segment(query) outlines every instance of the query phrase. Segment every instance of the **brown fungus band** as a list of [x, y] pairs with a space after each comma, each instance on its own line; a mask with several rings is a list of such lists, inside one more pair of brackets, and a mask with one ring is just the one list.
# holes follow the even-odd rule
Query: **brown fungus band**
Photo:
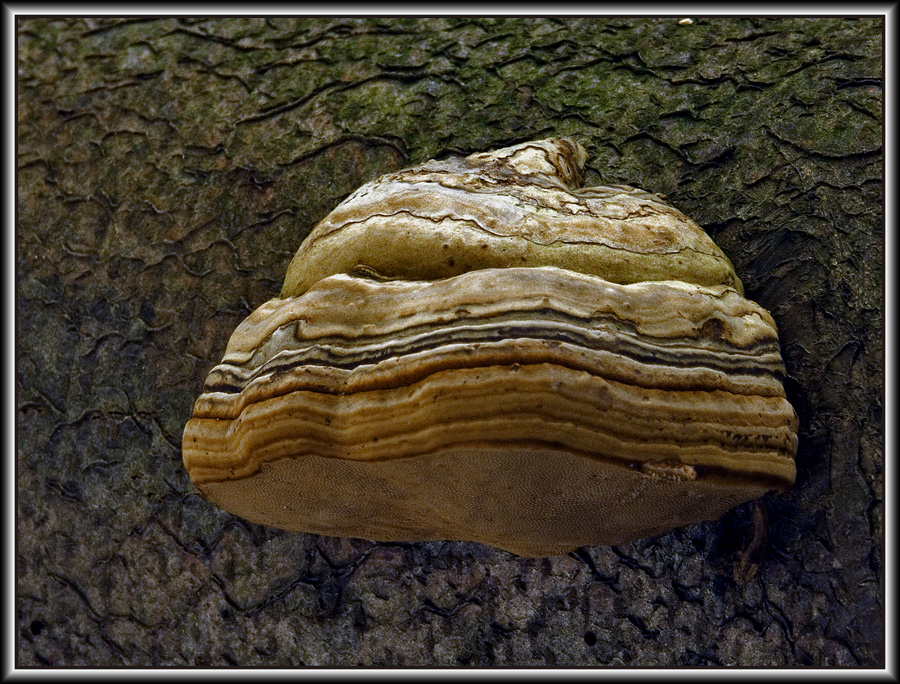
[[377, 179], [359, 189], [319, 223], [297, 252], [288, 270], [281, 296], [260, 306], [234, 331], [221, 364], [212, 369], [184, 432], [183, 457], [192, 480], [208, 501], [252, 521], [289, 530], [390, 541], [473, 540], [528, 556], [555, 555], [583, 545], [620, 543], [719, 516], [734, 506], [772, 491], [785, 491], [794, 483], [798, 420], [783, 391], [783, 368], [775, 325], [767, 311], [747, 299], [730, 261], [694, 222], [650, 193], [625, 186], [579, 187], [587, 154], [574, 140], [549, 139], [447, 161], [433, 161]]

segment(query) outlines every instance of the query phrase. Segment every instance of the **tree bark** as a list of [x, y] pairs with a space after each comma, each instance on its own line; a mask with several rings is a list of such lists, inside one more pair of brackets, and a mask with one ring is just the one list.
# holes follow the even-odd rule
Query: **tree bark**
[[[70, 19], [39, 17], [18, 21], [17, 339], [17, 570], [18, 665], [646, 665], [883, 666], [883, 345], [882, 18], [657, 18], [366, 18]], [[552, 134], [574, 136], [591, 149], [587, 184], [626, 183], [659, 193], [702, 225], [732, 259], [750, 297], [770, 310], [778, 324], [788, 374], [787, 391], [801, 422], [797, 484], [791, 493], [739, 507], [721, 519], [618, 547], [591, 547], [547, 560], [524, 559], [470, 542], [392, 544], [294, 534], [255, 525], [216, 509], [200, 498], [181, 467], [180, 436], [207, 371], [219, 361], [231, 331], [253, 308], [277, 295], [290, 257], [311, 228], [345, 196], [375, 176], [446, 154], [487, 150]]]

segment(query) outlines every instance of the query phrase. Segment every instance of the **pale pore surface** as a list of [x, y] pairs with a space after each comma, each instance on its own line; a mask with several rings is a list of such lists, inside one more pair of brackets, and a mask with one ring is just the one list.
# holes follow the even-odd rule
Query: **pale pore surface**
[[554, 448], [481, 448], [448, 450], [404, 460], [371, 463], [313, 456], [280, 459], [266, 465], [252, 478], [211, 483], [201, 486], [205, 496], [219, 507], [236, 512], [254, 522], [297, 531], [391, 541], [462, 539], [484, 543], [525, 556], [552, 556], [588, 544], [614, 544], [657, 534], [686, 523], [717, 518], [735, 505], [766, 493], [767, 485], [752, 481], [690, 481], [649, 476], [627, 467], [619, 467]]
[[391, 279], [426, 280], [444, 278], [483, 268], [553, 266], [595, 275], [616, 283], [675, 280], [709, 286], [724, 285], [743, 291], [730, 261], [696, 223], [655, 195], [627, 186], [579, 187], [587, 154], [577, 142], [566, 139], [547, 139], [462, 158], [434, 161], [381, 177], [361, 187], [322, 220], [301, 245], [287, 271], [281, 296], [300, 295], [316, 282], [332, 274], [360, 270]]

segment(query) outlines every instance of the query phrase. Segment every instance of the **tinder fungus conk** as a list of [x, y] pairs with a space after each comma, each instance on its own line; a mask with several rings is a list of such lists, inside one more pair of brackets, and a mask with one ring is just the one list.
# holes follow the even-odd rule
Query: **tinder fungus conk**
[[740, 503], [793, 485], [798, 420], [783, 391], [783, 368], [774, 321], [764, 309], [747, 299], [729, 260], [694, 222], [650, 193], [625, 186], [580, 187], [586, 152], [571, 139], [549, 139], [456, 159], [433, 161], [377, 179], [356, 191], [319, 224], [302, 244], [288, 270], [281, 297], [259, 306], [233, 333], [221, 364], [212, 369], [184, 432], [183, 457], [190, 477], [208, 501], [252, 521], [289, 530], [390, 541], [452, 539], [482, 542], [526, 556], [552, 556], [583, 545], [621, 543], [718, 516]]

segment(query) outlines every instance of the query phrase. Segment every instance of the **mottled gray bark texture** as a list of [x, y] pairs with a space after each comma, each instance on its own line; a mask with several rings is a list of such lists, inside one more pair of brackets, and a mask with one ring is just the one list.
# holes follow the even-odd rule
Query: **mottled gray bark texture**
[[[797, 665], [880, 666], [883, 662], [883, 413], [882, 18], [698, 18], [684, 26], [675, 17], [536, 19], [27, 19], [18, 23], [17, 335], [18, 655], [19, 665]], [[704, 227], [734, 262], [750, 296], [771, 311], [779, 326], [789, 377], [786, 390], [801, 420], [797, 485], [791, 493], [738, 508], [724, 518], [625, 546], [588, 548], [547, 560], [528, 560], [473, 543], [392, 544], [294, 534], [254, 525], [214, 508], [199, 497], [181, 466], [180, 435], [207, 371], [219, 360], [231, 331], [253, 308], [277, 294], [290, 256], [313, 225], [351, 191], [376, 176], [435, 156], [484, 150], [551, 135], [573, 135], [592, 150], [587, 183], [629, 183], [661, 194]]]

